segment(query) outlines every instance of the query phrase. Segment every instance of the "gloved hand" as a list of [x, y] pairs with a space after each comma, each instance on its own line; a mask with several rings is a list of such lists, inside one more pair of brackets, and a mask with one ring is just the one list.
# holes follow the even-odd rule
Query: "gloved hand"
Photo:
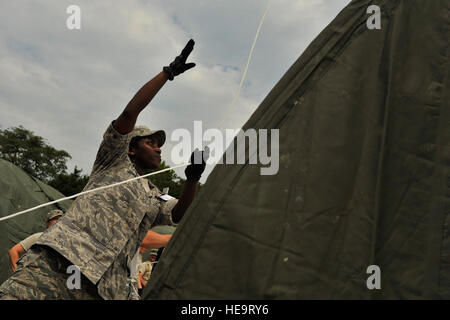
[[182, 51], [180, 55], [176, 57], [174, 61], [168, 66], [163, 67], [163, 71], [167, 73], [169, 77], [169, 80], [173, 80], [175, 76], [176, 76], [195, 66], [195, 63], [187, 63], [186, 65], [186, 61], [189, 55], [192, 51], [195, 43], [193, 39], [192, 39], [190, 40], [189, 40], [185, 47]]
[[206, 166], [206, 162], [209, 157], [209, 153], [210, 151], [208, 147], [207, 148], [206, 146], [204, 151], [200, 151], [196, 148], [192, 154], [191, 153], [190, 162], [191, 164], [186, 167], [185, 172], [186, 177], [188, 181], [194, 182], [199, 181], [201, 176], [204, 171]]

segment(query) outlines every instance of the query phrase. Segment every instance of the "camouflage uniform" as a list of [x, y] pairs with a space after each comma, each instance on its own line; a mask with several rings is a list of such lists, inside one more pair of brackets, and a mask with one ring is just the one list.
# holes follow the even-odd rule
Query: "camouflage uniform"
[[[44, 232], [38, 232], [31, 235], [25, 239], [20, 242], [19, 242], [22, 247], [24, 251], [28, 251], [37, 241], [42, 234]], [[47, 217], [47, 222], [55, 218], [63, 215], [65, 213], [61, 210], [56, 209], [48, 212]]]
[[52, 300], [85, 300], [102, 299], [97, 292], [97, 287], [81, 274], [80, 281], [82, 290], [71, 290], [67, 289], [67, 281], [70, 274], [65, 273], [67, 269], [72, 263], [52, 249], [48, 247], [35, 245], [25, 253], [19, 261], [17, 269], [2, 285], [0, 295], [0, 300], [45, 300], [43, 299]]
[[[128, 183], [80, 196], [76, 200], [59, 222], [44, 232], [37, 243], [52, 248], [73, 264], [79, 267], [83, 275], [93, 284], [97, 286], [99, 296], [105, 299], [126, 299], [128, 295], [127, 281], [128, 273], [127, 262], [132, 259], [150, 227], [154, 225], [172, 225], [171, 211], [177, 201], [166, 202], [158, 198], [162, 193], [146, 179], [139, 179]], [[133, 178], [139, 175], [128, 156], [129, 143], [135, 132], [125, 135], [121, 135], [110, 125], [106, 131], [98, 152], [89, 181], [85, 188], [87, 190]], [[26, 268], [34, 267], [28, 264], [28, 259], [24, 259], [23, 264], [0, 288], [0, 292], [9, 294], [22, 285], [28, 286], [33, 284], [24, 283], [20, 278]], [[33, 299], [36, 297], [27, 295], [19, 296], [15, 295], [20, 299]], [[61, 291], [71, 291], [62, 285], [54, 289]], [[35, 270], [40, 268], [39, 261], [36, 262]], [[69, 275], [62, 270], [66, 280]]]

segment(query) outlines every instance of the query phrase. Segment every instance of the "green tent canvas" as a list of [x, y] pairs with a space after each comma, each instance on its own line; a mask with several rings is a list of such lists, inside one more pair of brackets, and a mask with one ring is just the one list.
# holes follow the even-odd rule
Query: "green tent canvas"
[[[243, 128], [280, 129], [280, 166], [278, 174], [271, 176], [260, 175], [260, 165], [217, 165], [176, 231], [144, 293], [146, 299], [383, 299], [450, 298], [450, 187], [449, 166], [450, 162], [449, 55], [449, 0], [353, 0], [310, 45], [268, 95]], [[367, 7], [377, 4], [381, 10], [381, 29], [368, 29]], [[378, 265], [381, 271], [381, 289], [369, 290], [367, 267]]]
[[[27, 174], [21, 169], [7, 161], [0, 159], [0, 218], [47, 202], [65, 197], [64, 195], [41, 181]], [[11, 273], [8, 252], [10, 248], [33, 233], [44, 231], [46, 227], [45, 223], [48, 211], [55, 209], [59, 209], [66, 211], [70, 206], [72, 202], [70, 199], [57, 204], [44, 207], [4, 221], [0, 221], [0, 283], [3, 283]]]

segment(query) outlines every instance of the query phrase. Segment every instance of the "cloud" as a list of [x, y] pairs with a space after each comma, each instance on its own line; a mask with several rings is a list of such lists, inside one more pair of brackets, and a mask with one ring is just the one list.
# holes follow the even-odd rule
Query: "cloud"
[[[242, 126], [272, 88], [306, 47], [349, 1], [345, 0], [274, 0], [261, 31], [248, 72], [246, 82], [235, 105], [230, 109], [230, 105], [237, 90], [252, 42], [267, 1], [255, 0], [240, 1], [204, 0], [166, 0], [94, 1], [80, 0], [75, 3], [60, 0], [30, 1], [4, 1], [0, 15], [0, 111], [2, 115], [0, 124], [3, 128], [22, 125], [47, 139], [51, 145], [69, 152], [72, 157], [68, 167], [76, 165], [89, 174], [103, 132], [111, 121], [117, 117], [138, 89], [177, 56], [189, 38], [194, 37], [196, 44], [189, 60], [197, 63], [197, 67], [187, 72], [165, 86], [139, 118], [138, 123], [165, 129], [168, 134], [176, 128], [192, 129], [194, 120], [203, 120], [205, 128], [218, 127], [224, 118], [226, 128], [238, 128]], [[81, 7], [81, 30], [68, 30], [65, 23], [67, 18], [66, 9], [71, 3]], [[170, 147], [174, 145], [169, 140], [163, 151], [163, 159], [170, 163]], [[176, 171], [182, 176], [183, 168]]]

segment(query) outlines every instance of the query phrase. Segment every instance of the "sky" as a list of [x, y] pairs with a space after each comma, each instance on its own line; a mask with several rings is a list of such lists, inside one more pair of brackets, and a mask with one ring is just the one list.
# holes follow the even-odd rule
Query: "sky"
[[[202, 121], [204, 131], [208, 128], [233, 129], [241, 128], [274, 86], [314, 39], [351, 0], [272, 0], [257, 40], [242, 89], [233, 106], [232, 101], [238, 89], [257, 29], [269, 0], [131, 0], [123, 1], [101, 0], [22, 0], [18, 1], [2, 1], [0, 7], [0, 129], [21, 125], [46, 139], [53, 147], [67, 151], [73, 157], [68, 163], [69, 172], [76, 166], [89, 175], [103, 134], [110, 122], [118, 116], [139, 88], [157, 74], [179, 54], [189, 39], [194, 39], [196, 44], [187, 62], [196, 62], [196, 67], [168, 82], [140, 115], [137, 123], [166, 131], [167, 140], [162, 149], [162, 159], [172, 166], [171, 150], [179, 142], [171, 141], [171, 132], [182, 127], [193, 133], [193, 121]], [[81, 11], [81, 29], [67, 29], [66, 22], [70, 15], [66, 11], [70, 5], [77, 5]], [[208, 166], [200, 182], [204, 183], [213, 166]], [[177, 174], [184, 178], [184, 169], [176, 169]]]

